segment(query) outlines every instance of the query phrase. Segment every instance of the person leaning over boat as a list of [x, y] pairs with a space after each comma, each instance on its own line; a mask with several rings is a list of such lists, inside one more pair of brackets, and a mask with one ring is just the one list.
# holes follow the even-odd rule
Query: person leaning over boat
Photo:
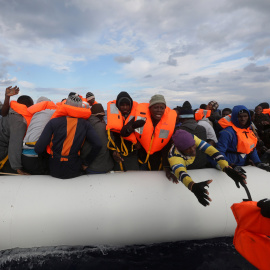
[[[102, 146], [99, 138], [95, 131], [87, 120], [91, 114], [91, 110], [82, 107], [82, 101], [80, 97], [76, 96], [69, 96], [66, 103], [58, 106], [50, 121], [48, 122], [43, 131], [35, 146], [35, 152], [41, 154], [46, 151], [46, 147], [50, 144], [50, 148], [48, 151], [50, 155], [49, 162], [50, 175], [58, 178], [65, 179], [76, 177], [82, 174], [82, 168], [85, 170], [94, 159], [99, 152]], [[83, 144], [85, 139], [91, 143], [92, 147], [91, 151], [84, 160], [81, 159], [79, 153]]]
[[135, 129], [135, 134], [137, 139], [142, 146], [139, 150], [138, 153], [140, 165], [140, 170], [160, 170], [163, 168], [166, 174], [167, 178], [174, 177], [169, 168], [162, 165], [167, 165], [168, 144], [174, 131], [175, 127], [177, 114], [175, 110], [173, 110], [166, 106], [166, 102], [163, 95], [153, 95], [148, 103], [143, 103], [139, 104], [136, 110], [136, 121], [141, 120], [146, 121], [144, 126], [140, 128]]
[[40, 175], [49, 174], [48, 161], [49, 156], [46, 154], [39, 155], [35, 152], [34, 148], [36, 143], [40, 136], [45, 126], [51, 118], [54, 113], [56, 109], [56, 105], [52, 101], [45, 97], [40, 97], [35, 104], [29, 107], [28, 110], [33, 116], [30, 123], [23, 141], [22, 164], [26, 172], [36, 175]]
[[143, 126], [144, 121], [138, 121], [134, 122], [135, 118], [135, 111], [138, 104], [137, 102], [132, 100], [132, 99], [128, 93], [123, 91], [119, 93], [116, 100], [111, 101], [107, 103], [107, 126], [106, 126], [108, 137], [108, 147], [111, 151], [114, 161], [114, 170], [116, 171], [123, 170], [121, 171], [132, 170], [139, 170], [139, 166], [137, 152], [138, 145], [137, 140], [133, 132], [135, 127]]
[[[96, 132], [102, 144], [102, 147], [100, 151], [97, 155], [93, 162], [89, 165], [85, 171], [86, 174], [95, 174], [106, 173], [113, 170], [114, 164], [113, 160], [110, 154], [110, 150], [107, 147], [108, 139], [106, 129], [106, 124], [104, 120], [105, 112], [101, 104], [94, 104], [91, 109], [92, 114], [88, 120]], [[87, 157], [93, 146], [86, 140], [82, 148], [81, 152], [81, 156], [83, 159]]]
[[7, 87], [5, 94], [5, 99], [4, 104], [2, 108], [2, 116], [3, 116], [0, 120], [0, 171], [7, 173], [16, 173], [24, 175], [29, 174], [24, 171], [21, 160], [22, 149], [23, 139], [32, 117], [32, 114], [26, 109], [32, 105], [33, 105], [33, 101], [31, 97], [24, 95], [20, 96], [16, 101], [11, 101], [9, 105], [10, 96], [18, 94], [20, 88], [14, 87]]
[[[252, 163], [258, 167], [267, 171], [270, 171], [270, 167], [267, 165], [261, 162], [256, 150], [257, 138], [256, 136], [250, 127], [251, 123], [251, 119], [249, 110], [243, 105], [238, 105], [233, 108], [231, 116], [229, 115], [219, 120], [219, 123], [222, 128], [224, 128], [220, 133], [219, 139], [216, 147], [225, 158], [228, 162], [231, 167], [246, 166], [250, 159]], [[214, 167], [217, 164], [213, 163]]]
[[222, 155], [212, 146], [206, 142], [200, 139], [196, 136], [184, 130], [177, 130], [172, 137], [173, 144], [168, 154], [168, 160], [172, 171], [177, 179], [173, 181], [175, 183], [182, 182], [188, 189], [194, 193], [198, 200], [203, 206], [207, 206], [212, 199], [208, 197], [209, 193], [205, 188], [214, 180], [209, 180], [197, 183], [194, 182], [187, 172], [187, 167], [193, 163], [196, 157], [196, 150], [197, 148], [205, 153], [210, 157], [216, 161], [224, 172], [235, 181], [237, 187], [240, 188], [239, 184], [246, 183], [245, 178], [246, 178], [245, 174], [234, 170], [230, 167], [228, 163]]

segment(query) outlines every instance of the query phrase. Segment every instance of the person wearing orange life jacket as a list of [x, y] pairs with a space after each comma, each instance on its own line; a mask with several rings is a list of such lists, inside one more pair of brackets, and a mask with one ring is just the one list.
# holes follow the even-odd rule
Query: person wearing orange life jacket
[[31, 174], [40, 175], [49, 174], [48, 164], [48, 160], [49, 158], [48, 154], [38, 155], [34, 150], [35, 144], [39, 138], [45, 126], [48, 122], [54, 113], [56, 109], [56, 105], [46, 97], [41, 97], [36, 101], [38, 102], [27, 109], [33, 116], [30, 123], [23, 141], [22, 162], [25, 171]]
[[[76, 96], [69, 96], [65, 104], [58, 106], [50, 121], [48, 122], [36, 144], [34, 149], [36, 153], [41, 154], [45, 152], [48, 145], [50, 145], [50, 154], [49, 163], [50, 175], [57, 178], [66, 179], [76, 177], [82, 174], [82, 169], [85, 170], [90, 163], [95, 159], [101, 148], [101, 143], [96, 133], [89, 122], [87, 120], [91, 114], [91, 110], [82, 107], [82, 101], [80, 97]], [[91, 150], [84, 160], [81, 159], [79, 154], [82, 146], [85, 140], [88, 140], [92, 146]]]
[[[233, 108], [231, 117], [227, 116], [219, 120], [219, 124], [224, 128], [220, 133], [219, 139], [216, 147], [219, 151], [226, 159], [231, 167], [234, 167], [247, 165], [249, 159], [258, 167], [265, 170], [270, 168], [263, 163], [262, 164], [256, 150], [257, 139], [254, 133], [250, 128], [251, 123], [251, 119], [249, 111], [246, 107], [242, 105], [238, 105]], [[209, 160], [215, 166], [217, 165]]]
[[86, 103], [87, 101], [90, 107], [91, 107], [95, 104], [99, 104], [98, 103], [95, 99], [95, 97], [93, 93], [89, 92], [86, 94], [86, 99], [85, 97]]
[[135, 129], [135, 134], [137, 139], [143, 147], [138, 152], [139, 158], [139, 162], [141, 163], [140, 170], [160, 170], [163, 168], [165, 172], [168, 179], [173, 179], [176, 177], [171, 173], [167, 157], [170, 145], [169, 142], [171, 137], [174, 132], [177, 114], [175, 110], [173, 110], [166, 106], [166, 102], [163, 95], [153, 95], [148, 103], [143, 103], [139, 104], [136, 110], [136, 120], [142, 120], [146, 121], [145, 125], [141, 128]]
[[134, 133], [134, 129], [137, 125], [142, 126], [144, 123], [144, 121], [140, 121], [134, 122], [135, 118], [135, 111], [137, 106], [137, 102], [133, 101], [129, 94], [123, 91], [119, 93], [116, 100], [108, 102], [107, 107], [107, 126], [106, 126], [108, 137], [108, 147], [111, 151], [112, 156], [114, 160], [114, 170], [116, 171], [120, 170], [124, 171], [129, 170], [139, 170], [139, 166], [137, 152], [139, 146], [136, 138]]
[[231, 208], [237, 222], [237, 227], [235, 231], [233, 243], [237, 251], [247, 260], [257, 268], [261, 270], [266, 270], [270, 269], [270, 262], [269, 258], [270, 248], [270, 199], [264, 199], [257, 202], [253, 201], [245, 201], [241, 203], [236, 203], [231, 206]]
[[28, 112], [27, 108], [33, 105], [33, 101], [31, 97], [24, 95], [19, 97], [16, 101], [11, 101], [9, 105], [10, 97], [16, 95], [20, 90], [16, 87], [7, 87], [5, 95], [5, 99], [2, 112], [4, 117], [0, 118], [0, 169], [2, 172], [9, 173], [27, 174], [24, 170], [22, 164], [21, 159], [23, 139], [32, 117], [32, 114]]

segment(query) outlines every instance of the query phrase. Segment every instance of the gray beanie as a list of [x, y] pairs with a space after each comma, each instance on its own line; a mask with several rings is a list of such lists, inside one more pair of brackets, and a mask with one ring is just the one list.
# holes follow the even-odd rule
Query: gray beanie
[[71, 95], [73, 96], [69, 96], [67, 99], [65, 104], [71, 106], [78, 107], [82, 107], [82, 100], [79, 96]]
[[45, 101], [50, 101], [50, 99], [46, 97], [40, 96], [42, 97], [39, 97], [36, 103], [39, 103]]
[[166, 103], [164, 96], [162, 95], [157, 95], [159, 94], [152, 96], [149, 102], [149, 107], [150, 107], [155, 104], [160, 103], [161, 103], [165, 104], [166, 107]]

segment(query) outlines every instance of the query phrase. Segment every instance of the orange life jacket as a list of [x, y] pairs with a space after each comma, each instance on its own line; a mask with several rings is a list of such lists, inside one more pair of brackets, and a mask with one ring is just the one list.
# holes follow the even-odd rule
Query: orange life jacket
[[261, 113], [268, 114], [270, 117], [270, 109], [263, 109], [263, 112]]
[[195, 115], [195, 120], [198, 121], [204, 118], [206, 118], [210, 117], [211, 113], [211, 110], [208, 110], [200, 109], [196, 111], [194, 117]]
[[236, 228], [233, 242], [236, 249], [239, 253], [243, 256], [252, 264], [256, 267], [261, 270], [270, 270], [270, 261], [269, 257], [270, 251], [270, 238], [267, 236], [270, 236], [270, 219], [262, 216], [260, 212], [260, 208], [257, 206], [257, 202], [251, 201], [246, 201], [248, 202], [236, 203], [231, 206], [234, 216], [237, 222], [237, 228]]
[[161, 119], [154, 129], [152, 121], [148, 103], [142, 103], [137, 106], [136, 115], [136, 120], [142, 119], [146, 121], [144, 126], [135, 130], [135, 134], [137, 139], [141, 144], [147, 153], [147, 157], [144, 163], [148, 162], [149, 155], [161, 150], [169, 141], [174, 132], [177, 114], [175, 110], [172, 110], [168, 107], [166, 107], [165, 111]]
[[[135, 117], [135, 114], [138, 103], [135, 101], [133, 101], [133, 105], [130, 113], [126, 120], [125, 120], [120, 111], [116, 106], [116, 100], [114, 100], [107, 103], [107, 123], [106, 130], [108, 130], [119, 133], [124, 125], [125, 125], [131, 120]], [[135, 144], [138, 142], [134, 133], [133, 132], [130, 136], [126, 137], [123, 139], [128, 140]]]
[[31, 121], [33, 115], [28, 110], [27, 106], [23, 104], [21, 104], [16, 101], [11, 101], [10, 104], [10, 106], [14, 111], [23, 116], [26, 121], [27, 125], [27, 129]]
[[[128, 149], [125, 144], [125, 140], [127, 140], [133, 143], [132, 146], [132, 150], [130, 151], [133, 151], [133, 147], [137, 142], [137, 140], [135, 134], [133, 133], [127, 137], [124, 137], [120, 136], [121, 138], [121, 144], [120, 149], [117, 147], [111, 136], [111, 131], [118, 133], [120, 133], [122, 127], [135, 117], [136, 108], [138, 104], [135, 100], [133, 103], [131, 111], [127, 119], [126, 118], [125, 120], [120, 111], [116, 106], [116, 100], [114, 100], [107, 103], [107, 124], [106, 128], [108, 135], [108, 142], [107, 147], [112, 150], [115, 150], [120, 153], [124, 156], [127, 156], [129, 153]], [[120, 167], [123, 171], [123, 167], [121, 162], [120, 161]]]
[[236, 132], [237, 138], [237, 152], [245, 154], [249, 154], [256, 146], [257, 142], [257, 138], [253, 131], [249, 127], [245, 129], [243, 128], [239, 128], [234, 125], [231, 120], [231, 115], [227, 115], [226, 117], [221, 118], [218, 122], [222, 128], [225, 128], [231, 126], [234, 130]]
[[33, 116], [36, 113], [47, 109], [56, 110], [57, 106], [53, 103], [55, 102], [49, 101], [43, 101], [38, 103], [37, 103], [27, 108], [29, 109], [27, 109]]
[[59, 117], [66, 116], [78, 118], [82, 118], [87, 120], [91, 115], [91, 111], [90, 110], [86, 108], [76, 107], [68, 105], [62, 103], [62, 104], [57, 106], [57, 108], [55, 112], [52, 116], [51, 119]]

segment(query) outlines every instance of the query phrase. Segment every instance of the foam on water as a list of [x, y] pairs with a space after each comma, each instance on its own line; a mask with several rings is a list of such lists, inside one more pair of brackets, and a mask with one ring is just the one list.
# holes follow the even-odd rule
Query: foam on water
[[257, 269], [250, 264], [235, 250], [231, 238], [220, 238], [198, 241], [191, 241], [167, 243], [144, 246], [130, 246], [123, 248], [110, 247], [104, 246], [94, 247], [88, 246], [84, 247], [80, 246], [72, 247], [63, 246], [59, 247], [46, 247], [26, 249], [13, 249], [0, 252], [0, 268], [4, 270], [11, 269], [17, 269], [21, 270], [28, 269], [58, 269], [72, 270], [95, 269], [185, 269], [197, 269], [201, 270], [206, 269], [236, 269], [253, 270]]

